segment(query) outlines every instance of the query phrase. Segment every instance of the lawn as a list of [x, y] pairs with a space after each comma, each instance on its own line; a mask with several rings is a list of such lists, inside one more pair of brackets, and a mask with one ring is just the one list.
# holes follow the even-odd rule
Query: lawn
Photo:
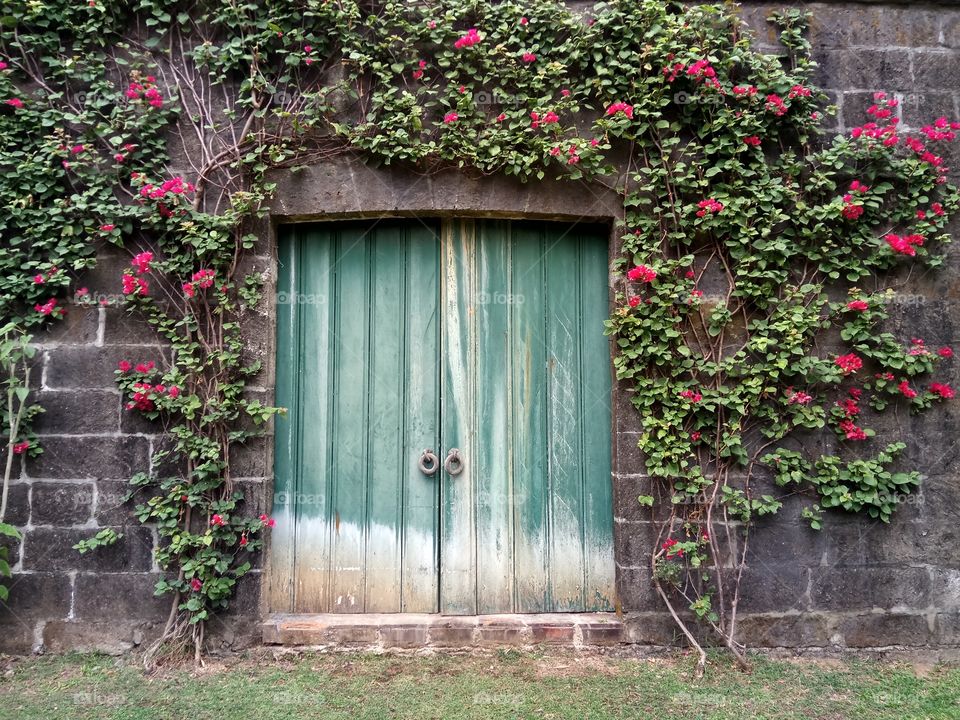
[[485, 656], [404, 657], [360, 655], [283, 655], [261, 651], [210, 663], [203, 670], [168, 669], [147, 677], [134, 659], [84, 655], [20, 659], [0, 658], [0, 720], [197, 720], [343, 718], [444, 718], [650, 718], [787, 719], [791, 718], [960, 719], [960, 667], [919, 667], [863, 661], [775, 661], [758, 659], [751, 674], [739, 673], [718, 657], [702, 681], [690, 680], [690, 661], [680, 656], [664, 659], [623, 659], [597, 656], [503, 652]]

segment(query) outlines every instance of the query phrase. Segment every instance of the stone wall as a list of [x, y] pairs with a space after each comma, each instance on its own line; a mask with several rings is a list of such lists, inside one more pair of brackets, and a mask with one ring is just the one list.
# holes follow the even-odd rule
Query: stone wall
[[[125, 480], [146, 467], [160, 439], [156, 426], [124, 411], [112, 377], [119, 360], [159, 361], [165, 353], [149, 329], [117, 307], [76, 307], [43, 341], [34, 381], [38, 399], [48, 410], [37, 424], [45, 450], [11, 487], [11, 521], [24, 530], [25, 540], [14, 552], [15, 572], [9, 604], [0, 609], [0, 651], [63, 650], [80, 647], [122, 650], [142, 642], [165, 616], [169, 604], [151, 594], [158, 572], [151, 555], [157, 537], [133, 518]], [[744, 636], [749, 644], [770, 647], [960, 646], [960, 533], [956, 519], [960, 506], [956, 409], [948, 405], [920, 418], [891, 418], [887, 429], [910, 437], [912, 463], [925, 474], [922, 491], [904, 503], [890, 526], [830, 513], [826, 530], [818, 534], [799, 522], [797, 503], [790, 502], [775, 520], [758, 528], [752, 539], [742, 602]], [[951, 3], [804, 3], [814, 16], [811, 34], [819, 79], [839, 107], [835, 131], [863, 123], [872, 92], [880, 88], [900, 97], [903, 124], [914, 127], [941, 115], [959, 117], [960, 10]], [[272, 236], [277, 221], [307, 219], [321, 208], [334, 212], [528, 213], [542, 218], [568, 216], [563, 188], [526, 187], [495, 180], [411, 184], [400, 174], [380, 171], [371, 176], [361, 165], [344, 169], [323, 168], [283, 181], [273, 226], [264, 226], [260, 246], [247, 263], [274, 278]], [[636, 443], [640, 424], [622, 387], [615, 396], [614, 477], [618, 590], [626, 613], [628, 636], [635, 642], [662, 645], [676, 642], [675, 629], [651, 591], [646, 559], [651, 529], [640, 513], [635, 497], [650, 491]], [[954, 252], [944, 272], [921, 279], [916, 293], [897, 306], [892, 329], [904, 338], [921, 336], [930, 344], [959, 344], [960, 260]], [[231, 612], [213, 623], [211, 635], [228, 644], [255, 639], [260, 615], [259, 569], [243, 582]], [[254, 513], [270, 507], [270, 438], [237, 452], [233, 469]], [[271, 400], [272, 312], [268, 303], [261, 314], [246, 318], [250, 353], [268, 361], [254, 391]], [[92, 293], [107, 296], [118, 291], [120, 273], [132, 254], [104, 249], [97, 268], [81, 281]], [[749, 2], [741, 10], [767, 51], [778, 51], [763, 17], [783, 4]], [[125, 533], [118, 545], [81, 556], [70, 546], [106, 526]], [[602, 199], [595, 216], [614, 217], [616, 205]], [[959, 364], [946, 365], [960, 386]]]

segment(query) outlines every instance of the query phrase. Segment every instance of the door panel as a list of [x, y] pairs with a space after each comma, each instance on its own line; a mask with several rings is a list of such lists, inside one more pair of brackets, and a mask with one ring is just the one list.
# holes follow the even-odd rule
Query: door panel
[[[451, 614], [607, 610], [613, 606], [612, 505], [610, 475], [610, 372], [608, 346], [601, 330], [608, 311], [606, 231], [544, 223], [454, 220], [438, 225], [395, 220], [294, 227], [282, 236], [279, 249], [277, 403], [290, 411], [276, 422], [275, 527], [267, 578], [272, 611], [317, 612], [440, 612]], [[425, 476], [416, 466], [421, 451], [433, 449], [441, 461], [456, 447], [464, 458], [462, 473]]]
[[432, 612], [437, 610], [437, 478], [425, 477], [416, 466], [421, 449], [438, 448], [438, 354], [436, 229], [416, 223], [382, 222], [375, 225], [333, 224], [296, 230], [281, 241], [279, 289], [278, 318], [277, 402], [291, 411], [277, 422], [276, 495], [278, 524], [272, 543], [280, 548], [270, 570], [271, 608], [299, 612]]
[[610, 369], [602, 323], [607, 314], [607, 254], [602, 232], [537, 223], [456, 220], [445, 223], [443, 233], [444, 273], [443, 385], [442, 434], [444, 449], [460, 448], [466, 461], [462, 475], [442, 477], [441, 610], [446, 613], [579, 611], [611, 609], [613, 602], [612, 505], [610, 478]]

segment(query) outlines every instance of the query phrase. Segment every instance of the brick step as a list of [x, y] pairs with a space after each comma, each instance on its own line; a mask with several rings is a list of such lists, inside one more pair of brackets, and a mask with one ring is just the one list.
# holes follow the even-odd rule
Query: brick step
[[626, 641], [623, 623], [612, 613], [553, 613], [462, 616], [447, 616], [436, 614], [271, 614], [262, 624], [264, 644], [291, 646], [326, 646], [388, 648], [409, 648], [432, 647], [455, 648], [550, 645], [580, 647], [616, 645]]

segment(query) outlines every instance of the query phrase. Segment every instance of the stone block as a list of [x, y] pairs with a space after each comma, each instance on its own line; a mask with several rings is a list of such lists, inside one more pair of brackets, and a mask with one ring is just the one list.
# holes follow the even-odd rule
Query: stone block
[[154, 596], [154, 588], [161, 575], [149, 572], [113, 573], [92, 573], [82, 572], [77, 574], [75, 584], [74, 614], [77, 621], [90, 622], [117, 620], [131, 620], [140, 623], [164, 620], [169, 611], [172, 595]]
[[58, 483], [38, 482], [33, 484], [31, 516], [33, 525], [48, 525], [62, 527], [85, 524], [92, 518], [95, 489], [93, 483]]
[[764, 564], [756, 561], [744, 571], [740, 587], [739, 610], [744, 613], [759, 612], [785, 612], [793, 610], [804, 610], [807, 606], [808, 569], [784, 564]]
[[76, 571], [105, 573], [132, 572], [146, 572], [152, 568], [153, 537], [149, 529], [144, 527], [130, 526], [116, 529], [124, 535], [114, 545], [95, 549], [82, 555], [72, 548], [75, 544], [96, 534], [99, 529], [57, 528], [36, 528], [30, 531], [23, 548], [23, 566], [24, 570], [61, 572]]
[[43, 439], [44, 452], [39, 457], [28, 460], [26, 464], [29, 476], [33, 478], [68, 479], [106, 478], [110, 479], [129, 478], [134, 474], [148, 469], [148, 459], [149, 442], [147, 438], [130, 436], [110, 437], [84, 437], [50, 436]]
[[413, 648], [425, 646], [428, 638], [428, 626], [424, 624], [391, 624], [380, 626], [380, 638], [384, 646], [388, 648]]
[[39, 414], [34, 422], [34, 431], [40, 435], [51, 434], [61, 435], [80, 434], [111, 434], [117, 432], [119, 425], [119, 416], [120, 396], [116, 391], [102, 390], [81, 390], [47, 391], [37, 393], [36, 400], [46, 411]]
[[572, 643], [574, 636], [574, 627], [569, 624], [564, 624], [544, 622], [533, 622], [529, 624], [532, 637], [532, 641], [536, 644]]
[[[16, 624], [33, 626], [33, 621], [66, 618], [69, 614], [71, 605], [72, 585], [71, 578], [64, 574], [44, 572], [31, 573], [15, 573], [12, 578], [7, 579], [6, 584], [10, 592], [8, 600], [0, 603], [0, 624]], [[4, 637], [0, 634], [0, 647]]]
[[929, 603], [930, 579], [925, 568], [897, 567], [824, 567], [812, 569], [810, 590], [811, 606], [816, 609], [843, 611], [858, 610], [926, 607]]
[[59, 344], [74, 345], [93, 345], [98, 340], [99, 320], [99, 308], [86, 305], [74, 304], [68, 306], [66, 316], [61, 320], [50, 323], [43, 332], [37, 334], [36, 341], [43, 345]]
[[783, 615], [777, 614], [749, 614], [741, 615], [738, 622], [738, 638], [748, 646], [758, 648], [797, 648], [824, 647], [830, 644], [830, 627], [829, 618], [825, 615], [809, 613]]
[[930, 619], [924, 615], [896, 613], [870, 613], [847, 616], [838, 622], [837, 630], [842, 636], [846, 647], [863, 648], [871, 648], [898, 645], [915, 647], [928, 645], [933, 638]]
[[103, 347], [75, 346], [63, 346], [46, 350], [47, 360], [44, 380], [46, 389], [116, 389], [115, 373], [121, 360], [126, 360], [134, 364], [153, 361], [161, 368], [166, 364], [170, 351], [162, 350], [159, 345], [154, 347], [144, 346], [112, 345]]
[[7, 513], [3, 521], [21, 529], [29, 523], [30, 509], [30, 485], [23, 483], [14, 483], [9, 484], [8, 493], [8, 498]]

